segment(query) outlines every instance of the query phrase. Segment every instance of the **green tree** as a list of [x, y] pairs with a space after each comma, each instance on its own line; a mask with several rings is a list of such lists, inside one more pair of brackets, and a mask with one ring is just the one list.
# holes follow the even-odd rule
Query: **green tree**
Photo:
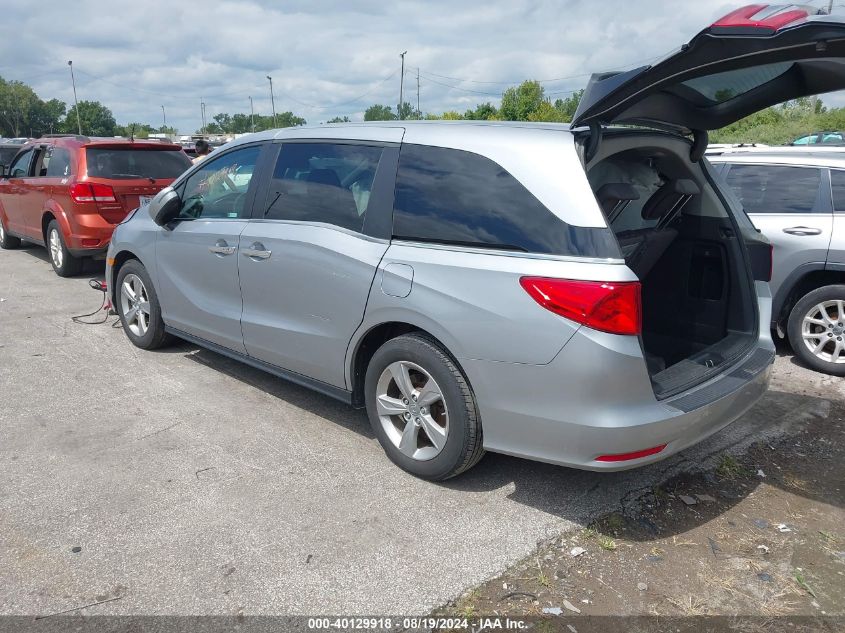
[[536, 81], [528, 80], [523, 82], [517, 87], [509, 88], [503, 93], [500, 114], [504, 120], [517, 121], [528, 121], [530, 116], [538, 110], [545, 101], [544, 88]]
[[[80, 101], [78, 107], [83, 134], [91, 136], [114, 136], [118, 127], [111, 111], [98, 101]], [[77, 122], [77, 108], [75, 105], [70, 108], [61, 124], [61, 131], [69, 133], [76, 133], [78, 129]]]
[[398, 118], [405, 120], [417, 120], [422, 118], [421, 113], [415, 109], [413, 107], [409, 102], [405, 102], [398, 106], [396, 111], [400, 114]]
[[366, 109], [364, 115], [364, 121], [388, 121], [395, 120], [397, 117], [389, 106], [374, 104]]
[[563, 99], [556, 99], [554, 103], [555, 109], [561, 112], [565, 118], [563, 119], [568, 122], [572, 120], [582, 98], [584, 93], [584, 89], [581, 89], [574, 92], [569, 96]]
[[342, 116], [344, 117], [336, 116], [326, 122], [328, 123], [346, 123], [351, 122], [351, 121], [348, 116]]
[[499, 114], [497, 108], [487, 101], [486, 103], [477, 105], [475, 109], [471, 110], [467, 110], [463, 117], [464, 119], [471, 120], [496, 120]]

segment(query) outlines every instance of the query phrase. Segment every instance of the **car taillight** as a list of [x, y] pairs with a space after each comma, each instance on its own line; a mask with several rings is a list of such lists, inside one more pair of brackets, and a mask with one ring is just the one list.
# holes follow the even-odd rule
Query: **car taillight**
[[640, 335], [642, 327], [641, 287], [639, 282], [611, 282], [589, 281], [536, 277], [521, 277], [520, 283], [527, 293], [541, 306], [555, 313], [594, 329], [619, 335]]
[[779, 5], [756, 4], [743, 7], [732, 12], [719, 19], [711, 27], [717, 31], [725, 29], [725, 33], [729, 33], [733, 30], [752, 31], [761, 31], [776, 32], [782, 28], [800, 20], [805, 19], [809, 16], [809, 12], [804, 8], [793, 5]]
[[111, 186], [95, 183], [76, 183], [71, 187], [70, 194], [73, 200], [78, 203], [95, 202], [117, 202], [114, 191]]

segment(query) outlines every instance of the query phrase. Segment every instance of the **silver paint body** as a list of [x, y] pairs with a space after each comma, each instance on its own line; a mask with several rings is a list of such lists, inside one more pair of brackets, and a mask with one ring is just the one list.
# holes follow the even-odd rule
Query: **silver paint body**
[[[115, 231], [108, 258], [128, 252], [146, 265], [161, 301], [166, 326], [200, 343], [273, 371], [283, 369], [287, 377], [306, 377], [311, 385], [339, 395], [353, 391], [353, 362], [359, 343], [370, 330], [386, 323], [407, 323], [436, 337], [462, 367], [475, 394], [482, 421], [485, 449], [597, 471], [629, 468], [662, 459], [724, 427], [751, 407], [768, 387], [768, 368], [728, 394], [689, 412], [672, 406], [673, 400], [715, 385], [724, 374], [673, 398], [658, 401], [654, 395], [638, 337], [601, 334], [539, 307], [518, 283], [522, 275], [608, 281], [630, 281], [638, 279], [621, 259], [594, 259], [525, 254], [473, 248], [376, 239], [325, 224], [271, 220], [214, 220], [186, 222], [171, 230], [157, 226], [143, 208]], [[482, 154], [501, 164], [569, 225], [607, 227], [586, 177], [573, 136], [566, 125], [447, 122], [388, 124], [347, 124], [264, 132], [235, 141], [219, 151], [257, 140], [322, 139], [403, 142], [453, 148]], [[661, 454], [621, 463], [595, 462], [597, 455], [639, 450], [667, 442]], [[769, 323], [771, 303], [767, 283], [757, 283], [761, 323]], [[242, 254], [257, 242], [273, 255], [259, 262]], [[208, 250], [220, 240], [237, 247], [234, 254], [221, 256]], [[768, 327], [761, 327], [757, 348], [774, 350]], [[112, 265], [106, 276], [112, 288]]]

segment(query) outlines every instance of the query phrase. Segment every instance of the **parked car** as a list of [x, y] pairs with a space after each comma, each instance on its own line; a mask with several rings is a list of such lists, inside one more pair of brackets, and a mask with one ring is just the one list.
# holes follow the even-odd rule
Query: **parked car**
[[[366, 409], [374, 432], [390, 459], [416, 476], [441, 480], [467, 470], [488, 450], [599, 471], [629, 468], [663, 459], [725, 427], [754, 404], [767, 388], [774, 348], [769, 329], [771, 249], [704, 158], [708, 129], [718, 128], [782, 100], [845, 87], [845, 73], [818, 72], [845, 56], [845, 24], [833, 17], [762, 9], [757, 5], [726, 16], [662, 62], [630, 72], [592, 77], [571, 125], [476, 122], [399, 122], [283, 129], [239, 138], [196, 166], [116, 229], [107, 257], [107, 278], [112, 298], [130, 342], [145, 350], [164, 346], [174, 335]], [[251, 175], [236, 185], [230, 176], [235, 172]], [[656, 128], [609, 127], [637, 122]]]
[[128, 212], [147, 201], [189, 167], [191, 162], [178, 145], [110, 138], [106, 139], [69, 135], [40, 138], [23, 146], [0, 178], [0, 247], [7, 249], [19, 247], [21, 239], [47, 246], [54, 271], [62, 277], [75, 275], [81, 270], [83, 258], [104, 254], [114, 227], [125, 218]]
[[790, 145], [795, 146], [820, 145], [845, 145], [845, 132], [839, 131], [819, 131], [806, 135], [802, 136], [792, 141]]
[[709, 159], [720, 171], [757, 227], [769, 238], [774, 245], [772, 327], [781, 335], [786, 337], [797, 356], [812, 368], [837, 376], [845, 376], [845, 154], [814, 152], [808, 148], [802, 153], [777, 151], [773, 148], [766, 152], [714, 156]]
[[5, 168], [7, 171], [12, 160], [21, 148], [19, 144], [4, 142], [0, 144], [0, 168]]

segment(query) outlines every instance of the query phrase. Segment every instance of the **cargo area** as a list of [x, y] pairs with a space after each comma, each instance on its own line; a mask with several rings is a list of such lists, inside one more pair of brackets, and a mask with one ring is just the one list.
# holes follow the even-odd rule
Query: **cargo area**
[[725, 205], [699, 163], [690, 161], [688, 143], [668, 136], [657, 145], [652, 138], [651, 137], [606, 138], [599, 153], [588, 167], [588, 178], [627, 263], [641, 281], [643, 316], [642, 346], [655, 393], [660, 398], [676, 394], [723, 371], [749, 349], [756, 339], [757, 316], [753, 290], [736, 227]]

